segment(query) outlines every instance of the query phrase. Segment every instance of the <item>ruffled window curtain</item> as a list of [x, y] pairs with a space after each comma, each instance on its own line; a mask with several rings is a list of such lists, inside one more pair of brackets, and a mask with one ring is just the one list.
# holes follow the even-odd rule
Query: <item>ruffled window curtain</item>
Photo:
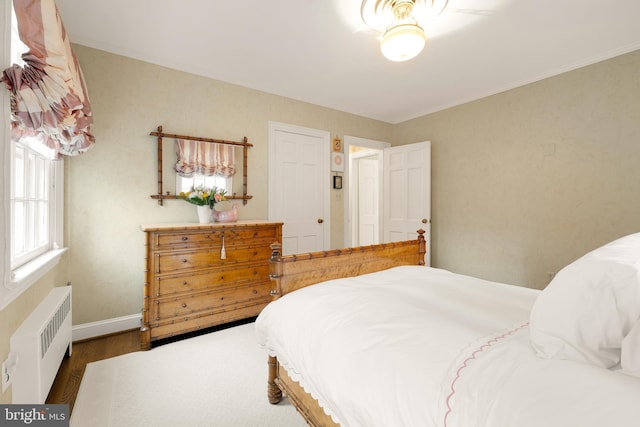
[[179, 176], [186, 177], [193, 177], [194, 174], [209, 176], [217, 175], [227, 178], [232, 176], [235, 172], [234, 153], [233, 146], [222, 144], [180, 139], [176, 139], [176, 151], [177, 161], [175, 170]]
[[61, 155], [75, 155], [85, 152], [93, 146], [95, 140], [89, 129], [93, 119], [83, 75], [69, 40], [54, 0], [13, 0], [20, 38], [29, 50], [21, 56], [27, 65], [23, 67], [14, 64], [4, 71], [1, 79], [10, 92], [12, 139], [17, 140], [23, 136], [35, 137], [55, 151], [57, 158]]

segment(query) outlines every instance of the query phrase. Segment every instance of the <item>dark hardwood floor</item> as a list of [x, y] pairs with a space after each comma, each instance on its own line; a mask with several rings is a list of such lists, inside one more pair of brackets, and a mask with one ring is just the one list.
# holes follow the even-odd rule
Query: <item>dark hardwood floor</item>
[[87, 364], [93, 362], [140, 350], [140, 329], [135, 329], [114, 334], [72, 343], [72, 357], [65, 357], [63, 361], [45, 403], [54, 404], [69, 404], [70, 413], [72, 411], [83, 375]]

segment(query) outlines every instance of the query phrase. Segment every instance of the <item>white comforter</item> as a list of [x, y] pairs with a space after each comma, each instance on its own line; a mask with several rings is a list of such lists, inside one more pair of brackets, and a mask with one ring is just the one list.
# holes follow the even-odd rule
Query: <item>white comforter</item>
[[268, 305], [256, 320], [258, 340], [320, 404], [342, 426], [383, 427], [408, 426], [483, 427], [572, 427], [637, 426], [640, 421], [640, 380], [620, 373], [573, 362], [537, 359], [529, 344], [527, 320], [538, 291], [486, 281], [428, 267], [406, 266], [357, 277], [330, 281], [293, 292]]

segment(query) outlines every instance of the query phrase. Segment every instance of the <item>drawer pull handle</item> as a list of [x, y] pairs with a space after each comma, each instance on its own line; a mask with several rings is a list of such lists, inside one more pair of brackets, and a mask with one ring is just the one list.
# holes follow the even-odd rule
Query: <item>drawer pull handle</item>
[[183, 241], [187, 241], [188, 240], [188, 236], [183, 236], [182, 239]]
[[224, 233], [222, 236], [222, 246], [220, 255], [220, 259], [222, 259], [222, 260], [226, 259], [226, 252], [224, 240]]
[[182, 303], [182, 307], [185, 308], [187, 307], [187, 304], [186, 303]]
[[259, 292], [257, 290], [253, 290], [253, 294], [257, 294]]
[[182, 263], [186, 263], [189, 261], [186, 259], [182, 259]]

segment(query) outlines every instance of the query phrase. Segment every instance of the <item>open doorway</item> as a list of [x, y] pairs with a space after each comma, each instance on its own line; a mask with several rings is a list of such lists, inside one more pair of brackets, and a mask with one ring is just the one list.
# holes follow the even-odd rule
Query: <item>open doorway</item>
[[355, 137], [345, 136], [344, 139], [347, 162], [346, 179], [347, 177], [345, 212], [345, 246], [352, 247], [381, 243], [382, 235], [382, 198], [383, 148], [391, 147], [389, 143]]

